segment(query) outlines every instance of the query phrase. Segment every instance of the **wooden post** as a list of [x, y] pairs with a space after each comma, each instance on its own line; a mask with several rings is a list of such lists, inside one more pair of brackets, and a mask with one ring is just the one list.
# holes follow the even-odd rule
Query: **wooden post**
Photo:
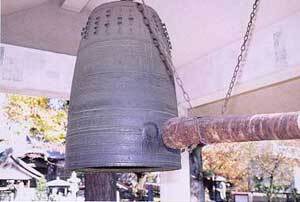
[[196, 118], [174, 118], [165, 123], [163, 130], [163, 139], [166, 146], [176, 149], [183, 149], [193, 145], [232, 142], [261, 141], [259, 140], [277, 140], [300, 139], [300, 112], [294, 112], [290, 113], [266, 114], [257, 115], [235, 116], [204, 117]]
[[192, 152], [190, 155], [190, 166], [191, 182], [190, 180], [191, 186], [191, 201], [197, 201], [204, 202], [205, 200], [205, 190], [203, 182], [203, 171], [202, 152], [202, 148], [201, 146], [197, 146]]
[[116, 190], [117, 192], [115, 174], [113, 173], [96, 173], [93, 172], [89, 173], [85, 173], [85, 201], [116, 201]]

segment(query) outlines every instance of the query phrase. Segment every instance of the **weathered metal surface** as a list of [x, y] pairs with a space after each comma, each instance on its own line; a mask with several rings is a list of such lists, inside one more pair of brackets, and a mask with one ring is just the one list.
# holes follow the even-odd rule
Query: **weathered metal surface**
[[[82, 39], [78, 53], [71, 93], [66, 151], [66, 166], [71, 169], [80, 169], [94, 171], [126, 171], [135, 172], [172, 170], [180, 168], [180, 152], [166, 147], [163, 143], [161, 135], [161, 128], [163, 123], [170, 118], [177, 116], [177, 106], [174, 81], [169, 75], [147, 28], [144, 19], [135, 2], [129, 1], [121, 1], [104, 4], [98, 7], [91, 13], [87, 25], [83, 30]], [[157, 34], [168, 47], [168, 40], [165, 34], [165, 29], [157, 13], [152, 8], [147, 7], [151, 22], [155, 25]]]
[[300, 139], [300, 112], [293, 112], [291, 113], [265, 114], [246, 116], [225, 116], [215, 117], [187, 118], [173, 118], [166, 122], [163, 128], [163, 138], [164, 142], [168, 147], [176, 149], [181, 149], [189, 147], [190, 145], [219, 143], [230, 142], [241, 142], [267, 140], [277, 140]]

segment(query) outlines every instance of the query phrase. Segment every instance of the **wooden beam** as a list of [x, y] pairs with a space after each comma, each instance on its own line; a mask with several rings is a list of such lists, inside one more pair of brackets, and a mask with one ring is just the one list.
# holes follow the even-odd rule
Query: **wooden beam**
[[88, 3], [91, 0], [65, 0], [63, 4], [62, 3], [62, 8], [76, 12], [80, 12]]
[[175, 118], [166, 122], [163, 129], [163, 139], [166, 146], [176, 149], [183, 149], [193, 145], [232, 142], [245, 142], [250, 141], [273, 140], [279, 140], [300, 139], [300, 112], [292, 112], [290, 113], [264, 114], [256, 115], [232, 116], [205, 117], [195, 118]]

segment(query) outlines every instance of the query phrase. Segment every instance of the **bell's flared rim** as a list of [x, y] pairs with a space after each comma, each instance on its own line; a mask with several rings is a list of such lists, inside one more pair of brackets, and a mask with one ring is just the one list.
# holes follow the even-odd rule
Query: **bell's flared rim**
[[123, 162], [121, 163], [111, 163], [103, 165], [100, 165], [102, 164], [92, 166], [88, 165], [68, 165], [68, 163], [66, 163], [66, 169], [69, 170], [83, 172], [114, 172], [119, 173], [138, 172], [136, 173], [145, 172], [153, 172], [172, 171], [181, 169], [181, 164], [179, 163], [165, 163], [159, 162], [155, 164], [151, 164], [143, 162], [137, 162], [139, 163], [131, 162]]

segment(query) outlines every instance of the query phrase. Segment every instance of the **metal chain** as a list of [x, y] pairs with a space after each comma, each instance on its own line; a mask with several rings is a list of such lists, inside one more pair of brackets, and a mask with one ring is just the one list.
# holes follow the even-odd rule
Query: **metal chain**
[[[175, 68], [172, 62], [170, 57], [170, 53], [168, 51], [170, 47], [165, 47], [165, 43], [161, 42], [159, 38], [156, 34], [152, 26], [152, 24], [148, 14], [148, 9], [146, 9], [146, 5], [144, 0], [142, 0], [142, 7], [139, 7], [139, 3], [138, 5], [138, 9], [141, 13], [144, 19], [144, 22], [149, 31], [150, 35], [152, 36], [152, 40], [154, 45], [158, 49], [161, 59], [165, 65], [166, 68], [168, 73], [173, 77], [176, 83], [180, 89], [182, 93], [184, 99], [189, 106], [189, 109], [192, 109], [191, 98], [186, 90], [185, 90], [183, 82]], [[186, 150], [191, 153], [198, 145], [191, 145], [187, 148], [183, 149], [183, 151]], [[198, 119], [197, 117], [194, 118], [195, 124], [195, 128], [199, 133]]]
[[254, 20], [255, 17], [257, 12], [259, 1], [260, 0], [255, 0], [255, 1], [252, 7], [252, 11], [250, 15], [250, 19], [247, 26], [247, 29], [244, 35], [243, 42], [240, 49], [240, 52], [237, 59], [237, 63], [234, 69], [233, 75], [229, 85], [228, 91], [227, 91], [223, 106], [222, 105], [222, 110], [221, 112], [223, 116], [226, 113], [228, 104], [231, 97], [232, 92], [234, 87], [236, 83], [237, 77], [240, 70], [241, 63], [244, 58], [244, 54], [246, 50], [247, 46], [248, 39], [250, 38], [251, 34], [253, 29], [252, 28]]
[[175, 68], [169, 56], [167, 55], [170, 53], [167, 53], [168, 47], [166, 48], [164, 44], [165, 43], [161, 43], [159, 38], [157, 37], [151, 23], [150, 17], [149, 19], [148, 14], [148, 9], [146, 9], [146, 5], [144, 0], [142, 0], [143, 9], [139, 9], [139, 10], [142, 14], [146, 25], [147, 26], [150, 33], [151, 34], [154, 45], [156, 46], [160, 54], [161, 58], [165, 65], [168, 72], [169, 72], [174, 76], [175, 80], [176, 83], [182, 92], [183, 97], [186, 102], [189, 106], [189, 109], [192, 109], [191, 98], [185, 89], [184, 86], [183, 82]]

